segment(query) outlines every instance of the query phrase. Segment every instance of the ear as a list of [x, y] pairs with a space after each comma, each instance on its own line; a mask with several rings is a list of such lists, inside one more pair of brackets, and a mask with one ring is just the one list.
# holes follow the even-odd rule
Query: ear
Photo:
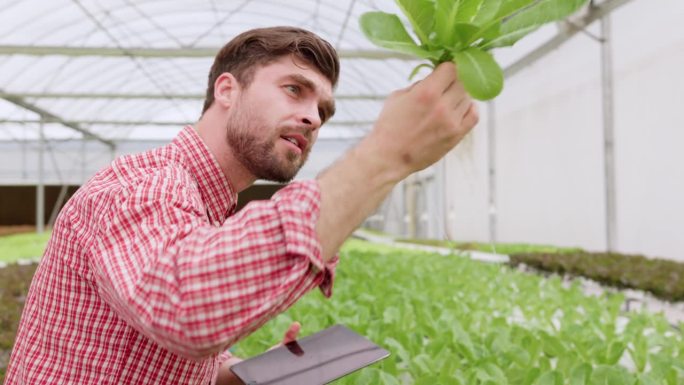
[[239, 84], [236, 78], [230, 73], [224, 71], [216, 80], [214, 84], [214, 102], [223, 108], [229, 108], [233, 103], [234, 98], [236, 97], [239, 90]]

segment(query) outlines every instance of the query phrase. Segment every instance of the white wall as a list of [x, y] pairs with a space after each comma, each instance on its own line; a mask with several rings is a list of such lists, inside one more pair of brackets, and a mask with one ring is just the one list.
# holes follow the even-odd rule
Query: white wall
[[[602, 250], [606, 248], [600, 46], [586, 34], [578, 34], [560, 48], [507, 80], [504, 91], [496, 100], [496, 167], [497, 237], [499, 242], [528, 242], [581, 247], [592, 250]], [[684, 151], [679, 149], [684, 141], [684, 28], [684, 2], [680, 0], [634, 0], [612, 14], [615, 79], [615, 139], [617, 207], [617, 250], [624, 252], [684, 260], [684, 193]], [[483, 118], [466, 147], [455, 150], [448, 158], [447, 205], [455, 211], [449, 227], [459, 240], [488, 241], [487, 204], [487, 110], [482, 108]], [[599, 35], [598, 25], [591, 25], [589, 32]]]
[[684, 0], [638, 0], [620, 10], [614, 15], [615, 45], [616, 93], [616, 138], [617, 176], [618, 244], [624, 251], [664, 256], [684, 260], [684, 149], [684, 63]]

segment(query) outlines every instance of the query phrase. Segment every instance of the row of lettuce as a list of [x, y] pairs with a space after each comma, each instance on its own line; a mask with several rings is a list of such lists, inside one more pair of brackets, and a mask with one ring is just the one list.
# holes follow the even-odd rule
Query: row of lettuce
[[613, 253], [595, 253], [580, 251], [570, 251], [561, 253], [535, 252], [511, 254], [511, 263], [515, 266], [522, 264], [541, 270], [560, 274], [586, 277], [604, 284], [621, 288], [629, 288], [647, 291], [660, 298], [671, 301], [684, 301], [684, 264], [675, 261], [659, 259], [653, 259], [638, 255], [628, 255]]
[[[680, 332], [659, 315], [643, 313], [621, 313], [623, 296], [587, 297], [577, 284], [567, 284], [557, 278], [545, 278], [520, 272], [507, 266], [479, 263], [456, 255], [447, 257], [401, 250], [353, 240], [344, 246], [333, 298], [325, 301], [319, 293], [311, 293], [291, 309], [236, 346], [238, 354], [249, 357], [273, 345], [293, 319], [303, 323], [303, 336], [338, 323], [345, 324], [392, 351], [390, 358], [337, 381], [341, 384], [559, 384], [662, 384], [667, 385], [684, 384], [684, 341]], [[0, 353], [9, 352], [18, 321], [22, 302], [35, 266], [11, 266], [0, 271]], [[551, 270], [575, 273], [570, 267], [591, 263], [567, 253], [527, 253], [530, 258], [514, 257], [513, 261]], [[597, 270], [603, 272], [620, 271], [625, 277], [640, 271], [646, 276], [657, 269], [647, 265], [653, 261], [637, 258], [632, 265], [621, 258]], [[666, 282], [679, 271], [674, 265], [662, 279]], [[0, 383], [3, 376], [5, 362], [0, 362]], [[535, 259], [547, 265], [535, 264]]]
[[659, 298], [670, 301], [684, 301], [684, 263], [671, 260], [634, 255], [616, 253], [590, 252], [577, 248], [562, 248], [544, 245], [516, 244], [500, 244], [494, 245], [478, 243], [472, 243], [452, 242], [428, 239], [398, 239], [399, 242], [412, 243], [450, 248], [461, 250], [474, 250], [500, 253], [509, 255], [511, 266], [527, 265], [541, 271], [545, 271], [565, 275], [585, 277], [609, 286], [620, 288], [629, 288], [649, 292]]
[[567, 284], [557, 278], [545, 278], [520, 272], [507, 266], [481, 263], [457, 256], [443, 256], [404, 251], [352, 240], [344, 246], [333, 298], [327, 301], [318, 293], [311, 293], [291, 309], [239, 344], [236, 351], [243, 356], [258, 354], [278, 340], [291, 321], [298, 320], [303, 324], [303, 336], [338, 323], [345, 324], [391, 351], [391, 357], [339, 380], [340, 384], [499, 384], [551, 385], [612, 384], [654, 384], [671, 385], [684, 384], [684, 341], [680, 332], [659, 315], [643, 313], [620, 313], [624, 298], [618, 294], [596, 297], [586, 296], [578, 284]]

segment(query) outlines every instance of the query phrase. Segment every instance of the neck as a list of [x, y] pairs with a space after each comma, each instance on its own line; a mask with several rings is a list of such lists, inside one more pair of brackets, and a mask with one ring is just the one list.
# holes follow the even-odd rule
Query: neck
[[228, 144], [226, 138], [226, 126], [225, 121], [217, 118], [210, 107], [194, 126], [200, 136], [218, 162], [223, 173], [238, 193], [244, 190], [255, 182], [256, 177], [248, 171], [236, 157], [233, 150]]

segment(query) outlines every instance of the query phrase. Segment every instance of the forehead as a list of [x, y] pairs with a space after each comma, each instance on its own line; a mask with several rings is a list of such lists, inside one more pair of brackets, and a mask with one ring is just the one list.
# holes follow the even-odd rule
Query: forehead
[[314, 84], [317, 91], [326, 97], [332, 97], [332, 84], [316, 67], [293, 56], [283, 56], [267, 64], [262, 66], [256, 70], [254, 79], [269, 80], [275, 81], [288, 79], [295, 75], [303, 76]]

